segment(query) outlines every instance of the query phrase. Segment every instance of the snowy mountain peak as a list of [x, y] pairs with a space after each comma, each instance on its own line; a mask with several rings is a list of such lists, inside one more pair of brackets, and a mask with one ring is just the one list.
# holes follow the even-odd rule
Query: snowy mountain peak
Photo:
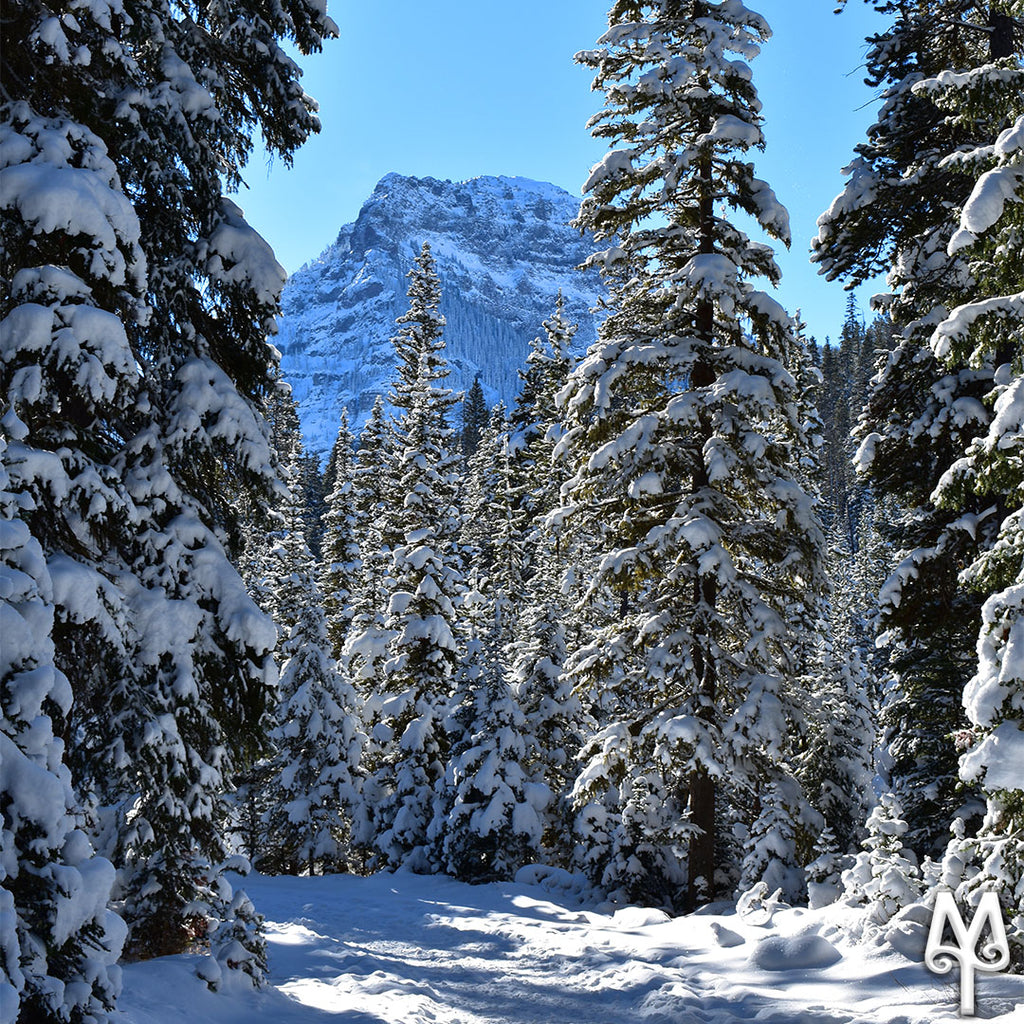
[[395, 332], [395, 318], [406, 311], [406, 273], [424, 241], [430, 243], [441, 276], [451, 387], [467, 390], [478, 373], [489, 401], [513, 399], [531, 338], [539, 334], [561, 288], [566, 298], [567, 315], [581, 323], [576, 342], [583, 349], [596, 335], [591, 311], [603, 290], [595, 274], [575, 270], [593, 248], [569, 223], [577, 214], [578, 200], [555, 185], [520, 177], [482, 176], [458, 183], [389, 173], [380, 180], [353, 223], [341, 227], [335, 243], [293, 275], [286, 286], [278, 345], [282, 353], [282, 368], [298, 402], [307, 448], [324, 454], [333, 442], [341, 409], [347, 406], [358, 432], [378, 394], [387, 394], [394, 362], [390, 338]]

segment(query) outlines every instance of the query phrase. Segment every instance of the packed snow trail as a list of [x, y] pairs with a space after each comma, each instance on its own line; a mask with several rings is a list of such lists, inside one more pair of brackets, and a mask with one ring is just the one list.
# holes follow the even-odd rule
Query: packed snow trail
[[[266, 923], [272, 988], [256, 993], [239, 988], [213, 995], [194, 975], [195, 957], [171, 957], [126, 968], [122, 1024], [497, 1024], [732, 1024], [929, 1024], [956, 1020], [957, 986], [893, 952], [868, 951], [837, 942], [832, 931], [836, 912], [783, 909], [771, 915], [740, 917], [731, 906], [675, 920], [656, 910], [599, 907], [559, 872], [539, 885], [517, 883], [469, 886], [439, 876], [400, 875], [250, 878], [244, 883]], [[979, 978], [978, 1017], [1024, 1020], [1024, 978]]]

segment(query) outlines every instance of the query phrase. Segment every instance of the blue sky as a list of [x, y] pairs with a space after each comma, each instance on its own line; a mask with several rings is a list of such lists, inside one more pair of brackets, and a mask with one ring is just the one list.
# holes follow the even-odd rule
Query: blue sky
[[[356, 215], [378, 180], [388, 172], [461, 180], [483, 174], [518, 175], [553, 182], [575, 194], [606, 146], [588, 135], [585, 122], [601, 105], [602, 95], [590, 91], [591, 72], [572, 63], [573, 53], [592, 46], [606, 26], [607, 0], [517, 0], [509, 5], [451, 0], [392, 0], [388, 5], [334, 2], [328, 7], [342, 34], [318, 55], [301, 59], [305, 89], [319, 101], [323, 131], [296, 154], [293, 168], [255, 156], [245, 175], [250, 188], [237, 199], [252, 224], [268, 239], [289, 273], [319, 254]], [[857, 2], [837, 17], [829, 0], [752, 0], [749, 5], [766, 17], [775, 34], [752, 65], [765, 114], [766, 153], [755, 158], [758, 169], [790, 211], [793, 234], [792, 252], [779, 254], [784, 280], [777, 296], [791, 312], [799, 306], [814, 336], [837, 335], [846, 299], [840, 284], [827, 284], [806, 261], [816, 219], [842, 187], [841, 170], [872, 119], [872, 94], [863, 83], [864, 36], [880, 24], [873, 13]], [[868, 289], [862, 289], [857, 300], [866, 312]]]

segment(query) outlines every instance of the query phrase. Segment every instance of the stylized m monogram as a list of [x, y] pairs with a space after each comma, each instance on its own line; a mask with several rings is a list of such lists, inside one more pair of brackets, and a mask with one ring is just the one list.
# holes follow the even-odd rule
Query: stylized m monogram
[[[973, 1016], [975, 1012], [975, 971], [994, 973], [1004, 970], [1008, 966], [1010, 957], [1006, 931], [997, 894], [991, 891], [983, 892], [969, 930], [961, 916], [952, 891], [945, 890], [937, 893], [925, 953], [925, 964], [933, 973], [946, 974], [958, 961], [961, 969], [960, 1000], [960, 1013], [965, 1016]], [[947, 924], [952, 931], [956, 944], [942, 944], [942, 938]], [[986, 924], [991, 928], [991, 940], [978, 948]]]

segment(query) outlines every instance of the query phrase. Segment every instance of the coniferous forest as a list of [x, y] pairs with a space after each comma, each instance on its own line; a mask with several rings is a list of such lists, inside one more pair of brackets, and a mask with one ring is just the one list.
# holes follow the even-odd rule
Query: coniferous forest
[[310, 55], [339, 31], [320, 2], [9, 1], [4, 5], [0, 145], [0, 425], [1, 648], [0, 1020], [102, 1022], [116, 1009], [121, 963], [198, 950], [211, 989], [240, 973], [261, 985], [267, 961], [260, 916], [237, 882], [239, 873], [310, 875], [406, 870], [476, 882], [506, 880], [537, 863], [581, 875], [610, 901], [683, 913], [752, 894], [818, 907], [841, 900], [860, 908], [850, 932], [865, 939], [921, 924], [941, 887], [969, 906], [991, 889], [999, 894], [1017, 972], [1024, 969], [1024, 5], [1017, 0], [871, 0], [889, 27], [867, 41], [866, 77], [882, 98], [875, 123], [853, 149], [844, 189], [821, 218], [810, 257], [826, 278], [854, 287], [885, 273], [887, 289], [865, 323], [851, 297], [835, 340], [818, 341], [770, 295], [779, 277], [773, 247], [791, 245], [788, 213], [754, 168], [764, 141], [755, 56], [771, 29], [740, 0], [613, 0], [606, 34], [575, 59], [594, 72], [595, 110], [588, 129], [609, 147], [584, 180], [576, 227], [595, 241], [588, 262], [607, 286], [596, 342], [579, 356], [560, 294], [525, 356], [515, 403], [488, 408], [479, 383], [463, 395], [448, 387], [440, 277], [428, 244], [408, 267], [407, 311], [394, 322], [394, 382], [357, 435], [344, 414], [326, 464], [304, 449], [295, 405], [272, 343], [285, 272], [228, 196], [257, 140], [286, 163], [320, 125], [288, 47]]

